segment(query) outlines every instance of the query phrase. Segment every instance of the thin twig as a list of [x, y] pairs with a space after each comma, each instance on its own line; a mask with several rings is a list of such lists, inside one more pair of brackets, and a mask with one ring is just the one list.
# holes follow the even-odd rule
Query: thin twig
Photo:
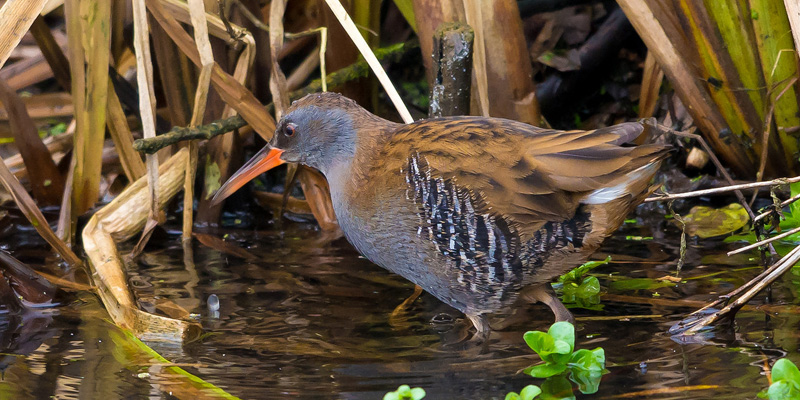
[[[783, 208], [799, 200], [800, 200], [800, 192], [798, 194], [782, 202], [777, 206], [779, 212]], [[776, 210], [770, 210], [760, 214], [754, 218], [752, 222], [755, 223], [766, 217]]]
[[800, 226], [790, 230], [769, 238], [743, 247], [729, 252], [726, 255], [730, 256], [744, 252], [773, 242], [779, 240], [796, 233], [800, 231]]
[[732, 191], [750, 189], [763, 187], [787, 185], [796, 182], [800, 182], [800, 176], [789, 178], [781, 178], [768, 181], [747, 183], [716, 188], [693, 191], [689, 192], [665, 195], [658, 195], [645, 199], [644, 202], [665, 201], [679, 199], [696, 197], [713, 194], [724, 193]]

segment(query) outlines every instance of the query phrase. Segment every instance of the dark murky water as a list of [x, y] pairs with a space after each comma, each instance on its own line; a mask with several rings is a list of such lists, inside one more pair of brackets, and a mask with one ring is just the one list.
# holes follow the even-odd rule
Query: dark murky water
[[[165, 297], [194, 312], [211, 335], [183, 347], [150, 344], [156, 351], [194, 375], [240, 398], [309, 398], [378, 399], [401, 384], [424, 387], [430, 399], [502, 399], [508, 391], [543, 382], [517, 372], [539, 360], [521, 339], [526, 330], [547, 330], [553, 316], [542, 305], [532, 305], [518, 312], [514, 324], [492, 335], [488, 353], [452, 350], [442, 344], [455, 343], [468, 335], [468, 325], [462, 316], [425, 293], [403, 314], [392, 316], [392, 310], [413, 292], [413, 285], [361, 259], [342, 239], [328, 243], [307, 226], [286, 223], [285, 230], [230, 230], [213, 234], [245, 247], [253, 257], [246, 260], [194, 243], [194, 269], [187, 267], [177, 234], [155, 240], [129, 277], [142, 306], [147, 309]], [[657, 278], [674, 273], [679, 236], [673, 228], [654, 240], [629, 240], [634, 236], [654, 236], [648, 229], [629, 225], [614, 236], [594, 258], [614, 253], [613, 262], [593, 271], [603, 286], [603, 311], [577, 310], [577, 348], [604, 347], [610, 373], [604, 376], [598, 394], [577, 398], [752, 399], [768, 384], [762, 366], [783, 355], [800, 362], [797, 337], [800, 320], [796, 306], [800, 277], [788, 275], [773, 290], [773, 305], [766, 310], [752, 307], [739, 313], [734, 327], [717, 331], [707, 344], [680, 344], [665, 332], [699, 303], [731, 289], [758, 273], [746, 256], [734, 259], [734, 266], [720, 264], [730, 246], [717, 241], [691, 242], [682, 283], [653, 284], [652, 280], [634, 278]], [[20, 315], [0, 314], [0, 342], [6, 350], [0, 357], [0, 398], [35, 399], [204, 398], [212, 395], [185, 389], [165, 365], [138, 350], [112, 325], [94, 296], [82, 295], [65, 305]], [[17, 233], [9, 249], [24, 262], [42, 265], [41, 243], [29, 233]], [[205, 302], [212, 293], [219, 297], [220, 307], [217, 315], [209, 311]]]

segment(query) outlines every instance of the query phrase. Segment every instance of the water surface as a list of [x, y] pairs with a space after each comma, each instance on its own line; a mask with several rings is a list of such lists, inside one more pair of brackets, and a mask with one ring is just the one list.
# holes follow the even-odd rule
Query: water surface
[[[552, 321], [550, 312], [542, 304], [519, 308], [511, 320], [499, 317], [497, 323], [511, 325], [492, 334], [488, 349], [457, 350], [450, 346], [470, 336], [468, 322], [459, 314], [425, 293], [402, 313], [391, 314], [413, 291], [413, 285], [360, 257], [343, 239], [328, 240], [310, 224], [285, 222], [280, 230], [267, 223], [261, 228], [217, 230], [209, 233], [246, 250], [247, 254], [209, 248], [195, 240], [192, 251], [193, 269], [188, 264], [176, 230], [156, 238], [129, 273], [130, 282], [143, 309], [152, 309], [164, 298], [191, 310], [210, 334], [199, 341], [181, 346], [150, 343], [155, 350], [190, 373], [240, 398], [297, 398], [378, 399], [401, 384], [424, 387], [430, 399], [502, 399], [508, 391], [543, 382], [518, 372], [539, 360], [521, 339], [526, 330], [546, 330]], [[798, 363], [798, 276], [790, 273], [775, 286], [769, 307], [750, 307], [738, 313], [734, 326], [716, 331], [701, 343], [683, 343], [668, 336], [668, 328], [705, 301], [736, 287], [758, 273], [752, 254], [730, 259], [723, 255], [733, 247], [718, 240], [691, 241], [680, 282], [653, 284], [653, 279], [675, 274], [679, 235], [674, 228], [664, 232], [629, 224], [608, 241], [594, 259], [612, 255], [613, 262], [593, 271], [603, 285], [602, 310], [576, 310], [577, 348], [604, 347], [609, 373], [604, 376], [597, 395], [575, 395], [579, 398], [725, 399], [753, 399], [767, 384], [763, 366], [784, 355]], [[0, 343], [4, 348], [0, 361], [0, 398], [29, 399], [55, 398], [59, 399], [202, 398], [212, 394], [188, 391], [165, 370], [166, 365], [135, 349], [120, 331], [112, 325], [95, 296], [80, 293], [59, 306], [18, 313], [7, 311], [0, 315]], [[43, 243], [19, 220], [4, 224], [5, 249], [34, 267], [56, 262], [42, 251]], [[212, 293], [219, 298], [219, 312], [209, 311], [206, 302]]]

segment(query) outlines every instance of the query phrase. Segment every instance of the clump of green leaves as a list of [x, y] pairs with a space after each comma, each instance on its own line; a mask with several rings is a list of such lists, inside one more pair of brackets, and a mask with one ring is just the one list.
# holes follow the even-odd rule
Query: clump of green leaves
[[597, 392], [602, 375], [608, 372], [605, 368], [605, 357], [604, 350], [599, 347], [592, 350], [584, 349], [574, 351], [575, 335], [574, 327], [571, 323], [561, 321], [552, 325], [547, 332], [531, 331], [525, 333], [524, 339], [528, 346], [540, 356], [543, 363], [529, 367], [523, 371], [537, 378], [548, 378], [569, 372], [569, 379], [578, 384], [580, 391], [585, 394], [591, 394]]
[[512, 392], [508, 393], [505, 397], [505, 400], [531, 400], [537, 397], [542, 391], [538, 386], [534, 385], [528, 385], [521, 390], [520, 393]]
[[601, 265], [608, 264], [611, 259], [610, 255], [605, 260], [599, 261], [590, 261], [580, 266], [561, 276], [556, 284], [556, 288], [560, 287], [562, 298], [562, 302], [568, 307], [578, 307], [590, 309], [600, 309], [599, 302], [600, 284], [598, 279], [593, 276], [585, 276], [589, 271]]
[[408, 385], [400, 385], [396, 391], [386, 393], [383, 398], [383, 400], [418, 400], [422, 399], [427, 395], [424, 389], [418, 387], [412, 388]]
[[796, 365], [788, 359], [782, 358], [777, 361], [773, 366], [771, 370], [772, 379], [772, 383], [767, 390], [759, 393], [758, 396], [762, 398], [767, 398], [770, 400], [787, 400], [800, 398], [800, 371]]

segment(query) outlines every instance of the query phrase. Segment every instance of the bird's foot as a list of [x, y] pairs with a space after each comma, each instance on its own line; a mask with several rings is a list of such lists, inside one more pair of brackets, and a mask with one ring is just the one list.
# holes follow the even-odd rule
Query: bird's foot
[[414, 293], [394, 309], [390, 315], [389, 320], [389, 324], [395, 329], [405, 329], [410, 326], [408, 319], [407, 310], [410, 305], [422, 294], [423, 290], [419, 285], [415, 285]]

